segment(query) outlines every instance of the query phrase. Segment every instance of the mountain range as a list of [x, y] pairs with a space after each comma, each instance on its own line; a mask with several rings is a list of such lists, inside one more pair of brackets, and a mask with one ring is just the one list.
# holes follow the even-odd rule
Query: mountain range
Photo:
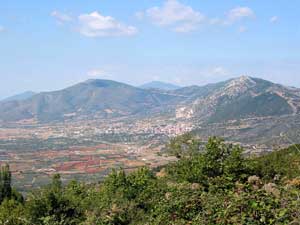
[[126, 84], [109, 80], [88, 80], [62, 90], [51, 92], [45, 92], [39, 93], [24, 99], [14, 99], [0, 102], [0, 120], [5, 121], [16, 121], [29, 119], [33, 119], [42, 122], [62, 121], [67, 119], [88, 118], [113, 118], [122, 116], [151, 117], [162, 114], [179, 119], [194, 119], [199, 121], [212, 122], [219, 122], [238, 119], [244, 119], [256, 117], [285, 116], [283, 115], [297, 115], [300, 110], [300, 89], [281, 85], [257, 78], [243, 76], [237, 78], [218, 83], [201, 86], [177, 87], [163, 88], [153, 85], [148, 85], [141, 87], [136, 87]]

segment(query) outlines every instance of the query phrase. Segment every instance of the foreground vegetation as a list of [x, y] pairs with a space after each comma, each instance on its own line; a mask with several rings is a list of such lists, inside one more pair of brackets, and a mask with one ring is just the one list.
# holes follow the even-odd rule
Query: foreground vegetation
[[300, 224], [300, 153], [296, 145], [264, 156], [252, 158], [243, 158], [241, 147], [225, 144], [220, 138], [211, 138], [204, 148], [201, 143], [190, 135], [184, 135], [171, 141], [168, 146], [169, 152], [177, 157], [177, 161], [155, 171], [145, 168], [141, 168], [127, 175], [123, 170], [115, 170], [100, 184], [86, 184], [73, 181], [63, 187], [59, 174], [54, 176], [51, 184], [28, 194], [25, 199], [11, 187], [11, 175], [7, 166], [3, 167], [0, 174], [0, 224], [17, 225], [73, 225], [77, 224], [86, 225], [133, 224], [137, 225], [146, 224], [152, 225], [183, 224]]

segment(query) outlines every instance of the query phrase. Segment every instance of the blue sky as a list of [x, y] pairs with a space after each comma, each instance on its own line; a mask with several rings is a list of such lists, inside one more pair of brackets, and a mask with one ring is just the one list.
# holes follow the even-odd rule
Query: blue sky
[[222, 0], [121, 0], [45, 0], [41, 1], [31, 0], [0, 0], [0, 99], [26, 90], [42, 91], [59, 89], [90, 78], [101, 78], [117, 80], [136, 85], [153, 80], [167, 81], [181, 85], [196, 84], [200, 85], [242, 75], [260, 77], [281, 83], [300, 87], [300, 0], [250, 0], [246, 1]]

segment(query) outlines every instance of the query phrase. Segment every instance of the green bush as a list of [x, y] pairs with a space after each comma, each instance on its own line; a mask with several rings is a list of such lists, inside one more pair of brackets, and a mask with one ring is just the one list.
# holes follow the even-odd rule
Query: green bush
[[170, 152], [178, 157], [177, 161], [160, 168], [159, 177], [154, 171], [144, 167], [128, 174], [123, 169], [115, 170], [100, 184], [86, 184], [73, 181], [63, 186], [59, 175], [54, 175], [51, 184], [40, 189], [34, 190], [23, 199], [22, 195], [12, 188], [10, 183], [11, 177], [8, 166], [2, 167], [0, 175], [0, 194], [1, 198], [0, 213], [0, 224], [19, 225], [73, 225], [130, 225], [163, 225], [208, 224], [300, 224], [300, 154], [294, 146], [255, 158], [245, 158], [240, 147], [225, 143], [222, 139], [214, 137], [209, 139], [205, 147], [195, 138], [189, 134], [172, 139], [168, 147]]

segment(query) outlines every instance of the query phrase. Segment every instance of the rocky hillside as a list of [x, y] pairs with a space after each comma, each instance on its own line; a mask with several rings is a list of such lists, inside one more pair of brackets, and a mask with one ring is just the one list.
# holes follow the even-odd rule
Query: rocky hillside
[[300, 107], [300, 91], [299, 89], [287, 87], [264, 80], [260, 79], [243, 76], [236, 79], [232, 79], [228, 81], [216, 84], [209, 85], [202, 87], [183, 88], [176, 91], [177, 94], [187, 95], [188, 98], [181, 105], [178, 110], [182, 107], [186, 109], [190, 114], [192, 111], [192, 117], [202, 120], [213, 122], [217, 122], [227, 120], [231, 120], [256, 117], [279, 116], [293, 114], [298, 114]]

